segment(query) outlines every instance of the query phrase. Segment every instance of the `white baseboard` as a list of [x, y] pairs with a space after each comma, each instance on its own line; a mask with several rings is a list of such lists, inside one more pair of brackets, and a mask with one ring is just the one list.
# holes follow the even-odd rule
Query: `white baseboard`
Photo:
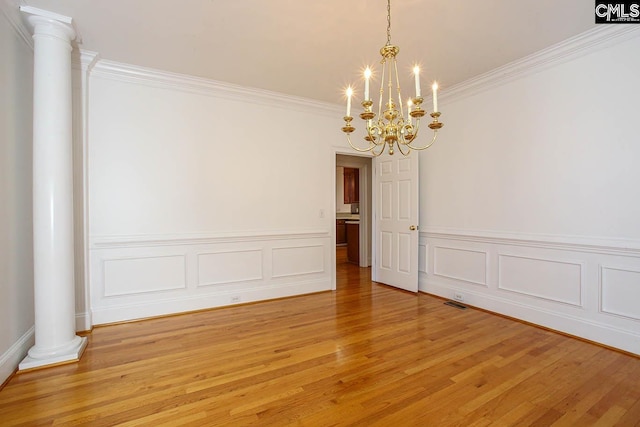
[[5, 353], [0, 356], [0, 384], [4, 383], [14, 372], [20, 363], [27, 354], [28, 350], [35, 344], [35, 327], [32, 326], [29, 330], [18, 339]]
[[81, 313], [76, 313], [75, 317], [76, 323], [76, 331], [80, 332], [89, 331], [91, 330], [93, 325], [91, 319], [91, 313], [87, 312]]
[[480, 292], [474, 292], [467, 289], [457, 289], [430, 281], [423, 277], [420, 282], [420, 291], [448, 299], [453, 299], [454, 292], [463, 292], [465, 297], [464, 304], [535, 324], [547, 328], [640, 355], [640, 332], [617, 328], [601, 323], [579, 318], [562, 313], [553, 311]]
[[97, 325], [192, 311], [324, 291], [332, 289], [331, 266], [334, 261], [331, 250], [330, 235], [327, 231], [308, 230], [295, 232], [268, 232], [234, 235], [128, 236], [94, 239], [90, 253], [91, 316], [78, 317], [76, 323]]
[[209, 295], [192, 295], [161, 300], [154, 300], [137, 303], [117, 305], [93, 310], [92, 315], [94, 325], [98, 325], [167, 315], [254, 302], [255, 302], [325, 291], [331, 290], [331, 281], [326, 279], [311, 281], [243, 289], [237, 289], [232, 292], [221, 292]]
[[531, 235], [473, 230], [460, 230], [429, 228], [420, 236], [422, 252], [419, 290], [453, 300], [456, 293], [470, 305], [640, 355], [640, 309], [634, 302], [640, 298], [640, 241], [566, 236]]

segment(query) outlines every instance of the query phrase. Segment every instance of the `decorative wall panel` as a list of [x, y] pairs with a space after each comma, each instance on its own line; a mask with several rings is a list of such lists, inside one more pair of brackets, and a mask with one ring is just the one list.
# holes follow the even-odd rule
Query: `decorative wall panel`
[[186, 287], [185, 270], [185, 257], [181, 255], [174, 256], [164, 256], [129, 258], [115, 258], [103, 260], [104, 266], [104, 296], [108, 297], [142, 293], [156, 292], [169, 290], [182, 289]]
[[531, 296], [574, 305], [582, 306], [581, 290], [582, 286], [582, 265], [578, 263], [501, 254], [497, 257], [499, 261], [498, 274], [498, 288]]
[[251, 235], [194, 236], [190, 235], [166, 237], [148, 236], [127, 236], [98, 238], [92, 241], [90, 254], [91, 314], [94, 325], [163, 315], [330, 290], [332, 286], [331, 273], [331, 238], [329, 232], [299, 232], [295, 233], [266, 233]]
[[257, 280], [263, 279], [263, 269], [262, 250], [242, 250], [197, 254], [198, 272], [198, 286], [212, 285]]
[[601, 312], [612, 314], [636, 320], [640, 320], [640, 269], [632, 269], [619, 267], [605, 266], [601, 266]]
[[420, 290], [448, 299], [462, 298], [465, 304], [491, 311], [614, 347], [640, 355], [640, 244], [626, 240], [617, 245], [610, 241], [578, 239], [573, 240], [547, 239], [537, 235], [485, 234], [481, 232], [421, 231], [420, 248], [427, 254], [420, 269]]
[[485, 286], [487, 284], [486, 280], [487, 270], [486, 266], [487, 260], [487, 256], [486, 252], [448, 247], [436, 246], [434, 249], [434, 274], [439, 276]]
[[277, 248], [273, 248], [272, 258], [273, 260], [272, 277], [276, 278], [290, 276], [311, 274], [324, 272], [325, 260], [323, 246], [321, 245], [313, 246], [297, 246]]

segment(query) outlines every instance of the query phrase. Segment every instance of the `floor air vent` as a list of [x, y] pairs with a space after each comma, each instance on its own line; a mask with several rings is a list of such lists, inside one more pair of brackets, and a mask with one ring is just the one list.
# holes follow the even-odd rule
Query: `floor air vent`
[[464, 305], [460, 303], [453, 301], [447, 301], [443, 304], [447, 305], [463, 310], [467, 309], [468, 308]]

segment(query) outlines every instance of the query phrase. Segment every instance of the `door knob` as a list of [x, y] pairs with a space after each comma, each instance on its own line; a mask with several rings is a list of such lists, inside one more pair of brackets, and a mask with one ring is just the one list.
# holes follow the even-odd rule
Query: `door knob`
[[418, 229], [418, 227], [414, 225], [412, 225], [408, 228], [412, 231], [414, 231]]

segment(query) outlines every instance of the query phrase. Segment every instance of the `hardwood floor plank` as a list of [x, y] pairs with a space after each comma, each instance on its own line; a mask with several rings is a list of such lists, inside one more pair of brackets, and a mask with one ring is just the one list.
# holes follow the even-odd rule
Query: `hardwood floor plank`
[[0, 392], [0, 426], [80, 425], [101, 426], [249, 425], [272, 426], [304, 425], [317, 426], [407, 426], [612, 425], [629, 426], [640, 425], [640, 359], [472, 308], [463, 311], [444, 305], [443, 300], [424, 294], [415, 295], [371, 282], [369, 270], [341, 262], [337, 267], [338, 291], [95, 328], [80, 363], [15, 375]]

